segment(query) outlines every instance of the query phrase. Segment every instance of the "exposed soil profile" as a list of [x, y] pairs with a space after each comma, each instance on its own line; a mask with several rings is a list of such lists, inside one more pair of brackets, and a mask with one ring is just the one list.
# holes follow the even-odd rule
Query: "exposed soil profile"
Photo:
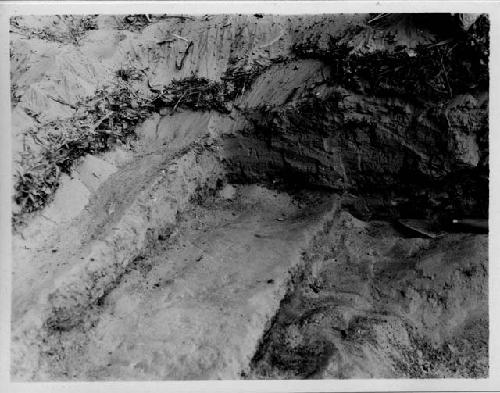
[[16, 381], [192, 380], [209, 379], [485, 378], [489, 376], [488, 241], [489, 170], [489, 22], [488, 15], [446, 14], [219, 15], [143, 15], [17, 16], [10, 19], [11, 94], [13, 155], [13, 266], [11, 376]]

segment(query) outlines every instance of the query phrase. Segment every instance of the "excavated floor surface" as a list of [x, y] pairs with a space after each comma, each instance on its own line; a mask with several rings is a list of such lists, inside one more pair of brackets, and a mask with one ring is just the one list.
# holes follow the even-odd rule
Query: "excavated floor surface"
[[236, 191], [234, 196], [211, 198], [204, 196], [202, 205], [194, 204], [183, 214], [178, 227], [167, 228], [150, 254], [139, 257], [121, 278], [118, 284], [95, 306], [88, 308], [84, 324], [70, 331], [51, 333], [45, 355], [49, 360], [46, 371], [51, 379], [189, 379], [238, 378], [247, 368], [268, 322], [277, 310], [280, 300], [286, 292], [289, 276], [301, 263], [301, 254], [315, 236], [328, 226], [337, 205], [335, 198], [319, 194], [311, 207], [287, 194], [256, 186], [243, 186]]

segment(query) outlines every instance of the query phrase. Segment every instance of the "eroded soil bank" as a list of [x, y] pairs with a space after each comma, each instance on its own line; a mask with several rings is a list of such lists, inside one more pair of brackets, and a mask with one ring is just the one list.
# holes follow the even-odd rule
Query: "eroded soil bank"
[[252, 15], [177, 16], [167, 15], [16, 17], [11, 20], [11, 64], [14, 153], [14, 236], [12, 346], [12, 377], [17, 380], [158, 380], [162, 379], [484, 377], [488, 376], [488, 235], [488, 103], [489, 20], [485, 15], [338, 15], [298, 16]]

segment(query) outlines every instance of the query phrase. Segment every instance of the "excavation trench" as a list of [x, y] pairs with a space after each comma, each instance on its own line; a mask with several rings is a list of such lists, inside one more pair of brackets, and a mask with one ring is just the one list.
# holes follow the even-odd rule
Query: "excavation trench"
[[[268, 115], [257, 108], [251, 115], [181, 111], [173, 116], [149, 119], [137, 133], [144, 139], [142, 151], [99, 185], [86, 208], [51, 240], [53, 245], [39, 255], [50, 274], [27, 293], [18, 287], [13, 370], [20, 379], [49, 380], [133, 380], [262, 378], [487, 377], [487, 235], [448, 234], [443, 226], [434, 240], [419, 232], [409, 235], [392, 225], [409, 210], [394, 204], [394, 200], [413, 201], [405, 190], [364, 196], [350, 183], [359, 169], [349, 168], [349, 144], [343, 140], [327, 140], [320, 129], [297, 135], [297, 127], [305, 127], [305, 117], [317, 116], [316, 125], [327, 127], [329, 120], [318, 111], [301, 114], [279, 113], [270, 124]], [[441, 216], [428, 204], [422, 205], [410, 216], [439, 227]], [[79, 246], [64, 248], [72, 239], [78, 239]], [[366, 150], [376, 152], [376, 140]], [[35, 282], [24, 276], [25, 284]]]
[[189, 379], [238, 378], [248, 365], [266, 325], [275, 313], [288, 286], [288, 276], [301, 265], [301, 254], [315, 236], [331, 224], [331, 218], [337, 207], [331, 197], [319, 196], [316, 207], [306, 207], [286, 194], [275, 192], [259, 186], [241, 186], [230, 199], [204, 195], [202, 205], [193, 204], [181, 214], [179, 223], [169, 236], [163, 235], [150, 252], [136, 260], [97, 304], [88, 306], [78, 326], [58, 332], [53, 330], [48, 339], [49, 343], [42, 356], [47, 362], [47, 372], [51, 379]]
[[184, 112], [175, 116], [151, 121], [142, 131], [146, 142], [142, 150], [100, 184], [80, 214], [44, 235], [45, 248], [25, 251], [40, 257], [38, 269], [20, 277], [14, 318], [13, 370], [17, 378], [38, 380], [67, 379], [185, 379], [238, 378], [248, 367], [259, 341], [287, 290], [290, 275], [302, 265], [302, 253], [316, 236], [331, 224], [332, 215], [338, 207], [338, 197], [330, 193], [311, 192], [295, 198], [284, 190], [272, 190], [264, 186], [224, 185], [227, 168], [222, 163], [229, 153], [211, 131], [214, 124], [225, 123], [217, 114]]
[[[12, 377], [17, 380], [164, 380], [168, 379], [488, 377], [488, 235], [471, 232], [472, 224], [488, 218], [488, 20], [482, 15], [467, 31], [454, 25], [452, 16], [431, 16], [448, 22], [445, 29], [432, 28], [419, 17], [392, 15], [367, 23], [368, 15], [338, 15], [306, 17], [225, 15], [199, 18], [135, 20], [146, 25], [129, 32], [112, 24], [120, 19], [99, 19], [104, 28], [83, 36], [81, 49], [67, 49], [82, 69], [58, 63], [61, 81], [80, 80], [78, 85], [65, 87], [71, 107], [45, 97], [44, 85], [26, 88], [16, 104], [14, 128], [35, 120], [48, 126], [37, 131], [54, 132], [54, 125], [82, 128], [81, 119], [71, 110], [96, 78], [102, 85], [111, 78], [106, 67], [87, 67], [87, 58], [106, 63], [120, 78], [113, 115], [121, 128], [136, 137], [102, 149], [78, 151], [70, 175], [63, 176], [52, 200], [14, 235], [12, 343]], [[14, 44], [13, 70], [22, 76], [31, 40], [18, 37]], [[117, 46], [104, 55], [99, 47], [111, 34]], [[90, 101], [88, 112], [97, 117], [106, 103]], [[29, 85], [37, 76], [34, 70], [23, 79], [15, 75], [16, 83]], [[45, 50], [53, 57], [58, 47], [44, 40]], [[113, 70], [126, 56], [130, 69]], [[79, 149], [97, 141], [77, 140]], [[112, 128], [114, 123], [107, 118], [99, 123]], [[451, 225], [453, 218], [462, 220], [462, 227]], [[42, 123], [52, 113], [57, 122]], [[45, 104], [32, 120], [29, 113]], [[14, 27], [24, 33], [21, 19]]]
[[[201, 129], [191, 144], [181, 146], [169, 156], [163, 151], [141, 157], [152, 177], [115, 208], [121, 212], [103, 226], [90, 219], [95, 234], [84, 239], [80, 254], [89, 262], [80, 263], [79, 271], [54, 271], [55, 280], [47, 281], [48, 306], [40, 317], [43, 325], [34, 338], [24, 324], [16, 359], [33, 363], [16, 364], [18, 375], [37, 380], [152, 380], [179, 379], [427, 377], [448, 376], [486, 377], [487, 341], [487, 235], [441, 234], [436, 240], [421, 235], [410, 237], [386, 221], [361, 221], [350, 214], [361, 198], [337, 194], [330, 189], [279, 175], [290, 167], [268, 172], [260, 185], [248, 183], [248, 176], [238, 178], [227, 157], [239, 157], [224, 140], [207, 138]], [[99, 189], [101, 193], [123, 179], [146, 179], [135, 161], [108, 179]], [[115, 255], [112, 259], [100, 253], [85, 254], [97, 246]], [[124, 235], [142, 236], [142, 243], [125, 243]], [[175, 127], [172, 134], [185, 139], [185, 134]], [[200, 119], [203, 125], [207, 115], [187, 113]], [[124, 254], [123, 263], [116, 262], [116, 252]], [[116, 240], [99, 242], [107, 236], [119, 236]], [[97, 199], [91, 206], [107, 206]], [[175, 119], [158, 122], [173, 125]], [[150, 128], [162, 132], [154, 123]], [[163, 129], [169, 136], [172, 129]]]

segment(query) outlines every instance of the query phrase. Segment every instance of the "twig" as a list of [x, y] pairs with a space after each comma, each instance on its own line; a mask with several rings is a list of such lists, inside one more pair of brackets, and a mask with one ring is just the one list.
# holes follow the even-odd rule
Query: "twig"
[[53, 222], [54, 224], [58, 224], [57, 222], [51, 219], [43, 214], [40, 214], [41, 216], [49, 221]]
[[444, 45], [448, 44], [453, 41], [451, 40], [453, 39], [446, 39], [448, 40], [444, 40], [434, 44], [432, 44], [428, 46], [427, 47], [427, 48], [431, 48]]
[[186, 58], [189, 53], [190, 48], [193, 46], [193, 41], [190, 41], [186, 49], [183, 54], [183, 56], [179, 65], [176, 61], [176, 67], [177, 70], [181, 70], [183, 68], [184, 62]]
[[98, 129], [96, 128], [99, 127], [103, 122], [109, 118], [110, 118], [112, 112], [110, 112], [96, 122], [94, 125], [94, 129]]
[[389, 13], [383, 13], [379, 14], [375, 17], [368, 21], [367, 24], [370, 24], [382, 18], [386, 17], [390, 15]]
[[179, 99], [173, 108], [170, 114], [171, 117], [175, 112], [179, 104], [186, 94], [186, 92], [184, 92]]
[[181, 19], [181, 21], [188, 20], [195, 20], [195, 18], [193, 17], [182, 15], [162, 15], [162, 19], [174, 18]]
[[189, 43], [190, 42], [192, 42], [186, 38], [179, 36], [181, 35], [175, 34], [174, 33], [171, 35], [178, 39], [182, 40]]
[[445, 68], [443, 62], [443, 58], [441, 54], [440, 59], [440, 61], [443, 73], [444, 73], [445, 80], [448, 88], [448, 91], [450, 98], [453, 96], [452, 89], [449, 82], [448, 75]]

